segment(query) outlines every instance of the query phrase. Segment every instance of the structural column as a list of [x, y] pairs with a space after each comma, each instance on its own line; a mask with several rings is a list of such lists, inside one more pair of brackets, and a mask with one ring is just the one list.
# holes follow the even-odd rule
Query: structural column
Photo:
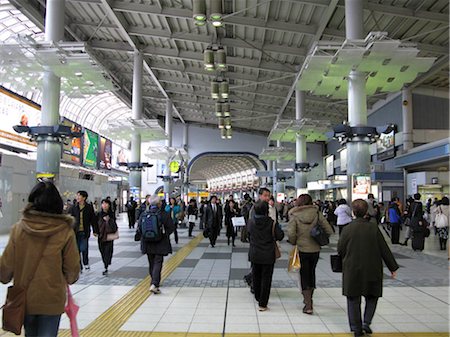
[[[60, 95], [61, 79], [57, 76], [49, 69], [45, 69], [43, 76], [43, 83], [42, 94], [43, 98], [41, 110], [42, 111], [41, 120], [41, 126], [51, 126], [58, 125], [60, 118], [59, 110], [60, 104]], [[59, 138], [51, 136], [39, 136], [37, 140], [38, 143], [37, 152], [36, 173], [52, 174], [56, 179], [60, 169], [61, 150], [61, 143]], [[64, 40], [64, 27], [65, 5], [65, 0], [48, 0], [46, 6], [45, 29], [45, 41], [48, 42], [52, 41], [57, 42]]]
[[402, 110], [403, 132], [403, 149], [405, 152], [413, 148], [413, 118], [412, 95], [411, 90], [407, 88], [403, 88], [402, 93]]
[[[132, 101], [132, 120], [138, 120], [142, 119], [143, 103], [142, 90], [143, 68], [143, 57], [141, 52], [135, 50], [134, 57], [133, 82]], [[141, 171], [140, 169], [135, 168], [130, 170], [130, 188], [131, 192], [135, 198], [140, 198], [141, 194], [141, 188], [142, 184]], [[141, 163], [141, 136], [138, 132], [134, 131], [132, 135], [131, 144], [131, 163]]]
[[[188, 186], [187, 165], [187, 159], [189, 158], [183, 158], [185, 162], [184, 168], [181, 170], [180, 175], [181, 173], [180, 179], [183, 183], [181, 191], [182, 193], [182, 198], [189, 195], [188, 194]], [[183, 129], [183, 146], [182, 146], [187, 153], [188, 151], [188, 133], [189, 129], [187, 123], [185, 123]]]
[[[273, 192], [273, 178], [271, 176], [267, 176], [266, 179], [266, 183], [269, 188], [269, 185], [272, 184], [269, 189]], [[267, 163], [267, 172], [271, 172], [269, 173], [273, 174], [272, 165], [273, 161], [272, 160], [268, 160]]]
[[[307, 163], [307, 151], [306, 136], [298, 134], [296, 136], [296, 163]], [[302, 119], [304, 115], [305, 107], [305, 91], [295, 90], [296, 104], [296, 120], [298, 121]], [[307, 187], [307, 172], [299, 172], [295, 171], [295, 184], [296, 192], [298, 193], [300, 189], [305, 190]]]
[[[168, 137], [165, 143], [166, 147], [172, 147], [172, 116], [173, 106], [171, 101], [167, 100], [165, 120], [165, 131]], [[166, 202], [170, 201], [169, 200], [170, 194], [170, 182], [169, 178], [170, 174], [169, 166], [170, 162], [168, 157], [166, 160], [166, 172], [163, 174], [167, 177], [164, 181], [164, 193]]]
[[[363, 72], [351, 71], [348, 78], [348, 120], [351, 127], [360, 126], [367, 126], [367, 118], [366, 85], [365, 75]], [[348, 199], [352, 201], [352, 174], [370, 174], [370, 160], [369, 143], [354, 139], [347, 144], [347, 159]], [[363, 18], [363, 1], [359, 0], [345, 0], [345, 10], [346, 38], [349, 40], [364, 39]]]

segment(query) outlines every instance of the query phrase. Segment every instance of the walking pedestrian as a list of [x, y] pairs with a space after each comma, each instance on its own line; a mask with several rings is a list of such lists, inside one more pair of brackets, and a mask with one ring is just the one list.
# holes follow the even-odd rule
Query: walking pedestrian
[[98, 216], [98, 222], [96, 226], [94, 226], [94, 234], [98, 239], [98, 244], [105, 270], [103, 271], [103, 275], [108, 275], [108, 268], [111, 264], [112, 260], [114, 240], [118, 237], [112, 234], [117, 234], [118, 228], [110, 200], [105, 199], [101, 201], [101, 210]]
[[[352, 202], [352, 211], [356, 218], [346, 228], [342, 233], [339, 239], [338, 246], [338, 253], [342, 257], [343, 265], [342, 283], [343, 285], [343, 295], [347, 297], [347, 308], [350, 328], [355, 337], [359, 337], [364, 335], [364, 333], [373, 334], [370, 326], [377, 306], [378, 298], [382, 296], [383, 280], [383, 260], [391, 272], [392, 277], [396, 278], [396, 272], [399, 267], [396, 262], [394, 257], [385, 241], [383, 236], [376, 223], [369, 220], [366, 216], [368, 208], [368, 203], [360, 198]], [[366, 304], [363, 319], [361, 317], [361, 296], [364, 296]]]

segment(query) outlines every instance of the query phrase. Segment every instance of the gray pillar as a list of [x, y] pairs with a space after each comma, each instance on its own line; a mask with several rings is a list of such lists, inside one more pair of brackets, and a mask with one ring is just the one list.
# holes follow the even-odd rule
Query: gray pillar
[[[143, 103], [142, 91], [143, 69], [143, 57], [141, 52], [135, 50], [134, 57], [133, 80], [132, 103], [132, 119], [137, 120], [142, 119]], [[132, 134], [131, 145], [131, 162], [141, 162], [141, 135], [136, 132]], [[130, 171], [129, 180], [131, 190], [140, 198], [142, 184], [141, 171]]]
[[[367, 126], [367, 111], [365, 74], [357, 71], [351, 71], [348, 78], [348, 119], [350, 126]], [[370, 174], [370, 158], [369, 143], [355, 141], [347, 143], [347, 159], [348, 199], [352, 201], [352, 184], [351, 179], [353, 174]], [[345, 11], [346, 39], [364, 39], [363, 18], [363, 1], [357, 0], [345, 0]]]
[[278, 191], [277, 186], [278, 182], [277, 181], [277, 161], [272, 161], [272, 169], [273, 175], [272, 182], [273, 180], [272, 188], [273, 186], [272, 193], [276, 201], [277, 191]]
[[403, 149], [405, 152], [413, 148], [413, 114], [412, 99], [412, 95], [411, 90], [407, 88], [403, 88], [402, 93], [402, 110], [403, 132]]
[[[296, 138], [296, 163], [303, 163], [307, 162], [306, 137], [297, 133]], [[295, 90], [296, 104], [296, 120], [302, 120], [305, 110], [305, 91]], [[295, 183], [296, 193], [300, 189], [307, 189], [307, 176], [306, 172], [295, 172]]]
[[[168, 100], [167, 103], [166, 107], [165, 124], [165, 131], [168, 137], [165, 143], [166, 147], [172, 147], [172, 115], [173, 107], [172, 102]], [[171, 191], [170, 190], [170, 180], [169, 182], [168, 180], [164, 182], [164, 190], [165, 198], [167, 202], [170, 196]], [[166, 170], [165, 175], [170, 176], [169, 163], [169, 158], [167, 158], [166, 161]]]
[[[42, 113], [41, 118], [41, 126], [51, 126], [59, 124], [60, 89], [61, 79], [54, 74], [50, 69], [45, 69], [43, 76], [43, 84], [42, 93], [43, 99], [41, 109]], [[62, 147], [59, 140], [49, 136], [37, 138], [38, 145], [37, 150], [36, 172], [53, 174], [56, 180], [59, 173]], [[63, 40], [64, 34], [65, 0], [48, 0], [46, 5], [45, 30], [45, 41], [51, 41], [58, 42]]]

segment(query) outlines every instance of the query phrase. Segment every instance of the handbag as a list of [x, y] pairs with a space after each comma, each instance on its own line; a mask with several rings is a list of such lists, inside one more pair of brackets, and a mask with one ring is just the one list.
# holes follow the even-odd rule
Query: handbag
[[439, 212], [436, 214], [435, 219], [435, 227], [438, 228], [444, 228], [449, 226], [449, 220], [447, 216], [442, 211], [441, 206], [439, 206]]
[[329, 244], [329, 236], [320, 225], [319, 222], [319, 214], [317, 211], [317, 222], [313, 227], [310, 232], [311, 237], [321, 246], [324, 246]]
[[331, 256], [330, 254], [330, 259], [331, 267], [332, 271], [338, 273], [342, 272], [343, 267], [342, 264], [342, 257], [338, 254], [332, 254]]
[[273, 222], [272, 231], [272, 235], [274, 240], [275, 250], [275, 259], [279, 259], [281, 256], [280, 246], [275, 238], [275, 226], [276, 226], [275, 222]]
[[210, 231], [208, 227], [207, 227], [203, 230], [203, 234], [204, 238], [208, 238], [210, 234]]
[[301, 266], [297, 245], [295, 245], [291, 251], [289, 257], [288, 271], [291, 272], [297, 272], [300, 270]]
[[106, 241], [113, 241], [119, 239], [119, 231], [117, 230], [116, 232], [112, 233], [108, 233], [106, 239]]
[[26, 295], [29, 284], [34, 277], [38, 267], [39, 263], [43, 256], [44, 251], [47, 245], [48, 239], [46, 239], [39, 255], [39, 259], [34, 265], [34, 271], [30, 275], [30, 277], [25, 286], [21, 286], [15, 285], [8, 287], [7, 292], [5, 304], [2, 307], [3, 311], [2, 320], [2, 329], [13, 333], [17, 335], [21, 334], [22, 327], [24, 323], [26, 308]]
[[196, 216], [191, 214], [191, 215], [188, 216], [188, 222], [193, 223], [196, 221]]

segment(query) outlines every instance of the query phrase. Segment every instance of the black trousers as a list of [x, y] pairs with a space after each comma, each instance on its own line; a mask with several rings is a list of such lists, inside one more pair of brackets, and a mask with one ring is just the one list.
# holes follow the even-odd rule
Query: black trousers
[[108, 266], [111, 265], [112, 258], [113, 252], [113, 242], [115, 241], [101, 241], [99, 238], [98, 242], [99, 248], [101, 254], [105, 269], [108, 269]]
[[362, 325], [370, 326], [377, 306], [378, 297], [369, 296], [365, 296], [366, 304], [364, 312], [364, 317], [363, 322], [361, 316], [361, 296], [356, 296], [354, 297], [347, 297], [347, 307], [349, 323], [351, 331], [358, 333], [362, 333]]
[[301, 266], [300, 273], [300, 277], [302, 290], [315, 289], [316, 287], [316, 277], [315, 272], [316, 268], [319, 258], [319, 252], [309, 253], [299, 252]]
[[132, 211], [127, 211], [128, 218], [129, 224], [129, 228], [134, 228], [136, 220], [135, 218], [136, 216], [135, 217], [135, 212], [134, 210]]
[[393, 244], [397, 244], [399, 243], [400, 229], [400, 223], [390, 223], [391, 227], [391, 243]]
[[161, 286], [160, 285], [161, 278], [161, 274], [163, 263], [163, 259], [165, 258], [161, 255], [151, 254], [147, 254], [148, 259], [149, 263], [149, 274], [151, 277], [151, 284], [155, 285], [157, 287]]
[[192, 235], [193, 229], [195, 225], [195, 223], [191, 222], [189, 222], [189, 234], [188, 234], [190, 238]]
[[210, 233], [209, 235], [210, 243], [213, 247], [216, 243], [216, 242], [220, 228], [217, 226], [214, 226], [210, 227]]
[[179, 239], [178, 234], [177, 227], [178, 229], [178, 224], [176, 223], [174, 223], [175, 227], [174, 234], [175, 243], [179, 244], [178, 243]]
[[339, 236], [340, 236], [345, 226], [349, 225], [347, 224], [343, 224], [345, 225], [338, 225], [339, 232]]
[[271, 289], [271, 285], [274, 266], [274, 264], [258, 264], [252, 263], [252, 279], [253, 287], [255, 298], [258, 302], [260, 307], [266, 307], [268, 303], [269, 298]]

